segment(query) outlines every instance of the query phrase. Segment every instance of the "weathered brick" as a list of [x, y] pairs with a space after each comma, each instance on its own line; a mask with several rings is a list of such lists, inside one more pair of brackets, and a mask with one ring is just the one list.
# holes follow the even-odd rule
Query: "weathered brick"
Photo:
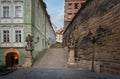
[[[73, 34], [75, 39], [74, 42], [77, 42], [76, 45], [77, 46], [75, 50], [77, 51], [76, 54], [77, 54], [76, 57], [80, 57], [80, 60], [84, 60], [91, 61], [92, 56], [91, 55], [92, 51], [91, 47], [92, 49], [90, 42], [91, 44], [90, 40], [87, 35], [88, 35], [89, 31], [90, 31], [95, 35], [97, 34], [97, 30], [100, 26], [101, 27], [103, 28], [103, 32], [99, 36], [98, 35], [99, 39], [97, 39], [94, 48], [95, 53], [94, 55], [96, 62], [100, 62], [99, 65], [101, 65], [104, 67], [103, 70], [101, 66], [100, 70], [102, 72], [119, 73], [120, 73], [120, 70], [115, 70], [120, 66], [119, 62], [120, 64], [120, 0], [110, 0], [112, 1], [106, 0], [88, 0], [78, 12], [76, 16], [75, 16], [70, 24], [64, 32], [63, 45], [65, 46], [69, 43], [70, 43], [69, 39], [71, 34]], [[85, 65], [87, 66], [88, 64], [86, 63]], [[88, 63], [90, 64], [89, 61]], [[105, 64], [106, 63], [108, 64]], [[111, 63], [113, 64], [110, 64]]]

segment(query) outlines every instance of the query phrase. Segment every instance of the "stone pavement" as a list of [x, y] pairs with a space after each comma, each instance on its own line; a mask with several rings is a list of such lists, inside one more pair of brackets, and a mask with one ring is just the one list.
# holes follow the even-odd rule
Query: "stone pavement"
[[109, 74], [103, 73], [105, 74], [99, 73], [90, 72], [87, 70], [82, 68], [76, 69], [78, 68], [67, 68], [67, 58], [68, 58], [67, 54], [63, 48], [51, 48], [53, 49], [48, 49], [44, 52], [43, 56], [38, 56], [38, 57], [34, 63], [33, 62], [33, 67], [29, 69], [20, 69], [16, 71], [5, 76], [0, 76], [0, 79], [120, 79], [120, 76], [114, 76]]
[[82, 70], [70, 69], [64, 68], [66, 69], [62, 68], [64, 69], [46, 69], [34, 68], [30, 68], [32, 69], [28, 69], [24, 70], [26, 69], [21, 69], [10, 74], [6, 76], [0, 76], [0, 79], [120, 79], [120, 77], [111, 75], [109, 74], [105, 74], [95, 73], [87, 71]]
[[40, 57], [33, 63], [33, 67], [36, 68], [67, 68], [67, 61], [68, 57], [67, 54], [63, 48], [51, 48], [49, 49], [45, 49], [47, 50], [43, 53], [45, 53], [44, 56]]

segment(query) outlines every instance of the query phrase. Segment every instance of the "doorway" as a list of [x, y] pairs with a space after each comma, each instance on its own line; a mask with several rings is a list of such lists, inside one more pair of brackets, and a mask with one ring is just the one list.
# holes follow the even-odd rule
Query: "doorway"
[[15, 53], [11, 52], [7, 54], [6, 57], [6, 66], [9, 67], [17, 67], [18, 66], [19, 58], [19, 56]]
[[11, 48], [7, 49], [4, 53], [4, 65], [8, 67], [18, 67], [20, 64], [20, 53], [17, 49], [13, 48]]

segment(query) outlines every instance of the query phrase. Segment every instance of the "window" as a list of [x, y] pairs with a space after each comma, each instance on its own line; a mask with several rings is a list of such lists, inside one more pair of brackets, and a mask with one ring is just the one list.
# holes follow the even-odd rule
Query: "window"
[[21, 6], [15, 6], [15, 17], [21, 17], [21, 13], [23, 11], [21, 10]]
[[44, 39], [42, 39], [42, 45], [44, 48]]
[[9, 34], [9, 30], [3, 30], [3, 42], [9, 42], [10, 40]]
[[45, 41], [45, 47], [47, 47], [47, 41]]
[[75, 16], [77, 13], [74, 13]]
[[38, 6], [39, 9], [40, 7], [40, 0], [38, 0], [37, 4]]
[[9, 17], [9, 6], [4, 6], [3, 9], [3, 17]]
[[68, 9], [72, 9], [72, 3], [68, 3]]
[[12, 29], [14, 30], [13, 35], [13, 42], [16, 43], [22, 43], [23, 41], [23, 27], [21, 26], [16, 26]]
[[15, 30], [15, 42], [22, 42], [22, 35], [21, 30]]
[[74, 9], [78, 9], [78, 3], [75, 3]]
[[72, 13], [68, 13], [68, 18], [72, 18]]

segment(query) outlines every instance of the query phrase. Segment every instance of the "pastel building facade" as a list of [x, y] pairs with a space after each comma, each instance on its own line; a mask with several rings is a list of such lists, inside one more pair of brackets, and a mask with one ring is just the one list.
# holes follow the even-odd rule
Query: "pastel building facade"
[[26, 44], [25, 40], [28, 35], [29, 34], [33, 36], [33, 43], [34, 49], [33, 54], [33, 58], [35, 58], [40, 51], [46, 48], [50, 48], [48, 47], [54, 43], [55, 43], [55, 33], [52, 26], [50, 19], [50, 17], [47, 12], [46, 9], [46, 4], [41, 0], [0, 0], [0, 65], [4, 65], [12, 67], [15, 66], [19, 66], [24, 64], [25, 56], [26, 56], [26, 52], [25, 48]]

